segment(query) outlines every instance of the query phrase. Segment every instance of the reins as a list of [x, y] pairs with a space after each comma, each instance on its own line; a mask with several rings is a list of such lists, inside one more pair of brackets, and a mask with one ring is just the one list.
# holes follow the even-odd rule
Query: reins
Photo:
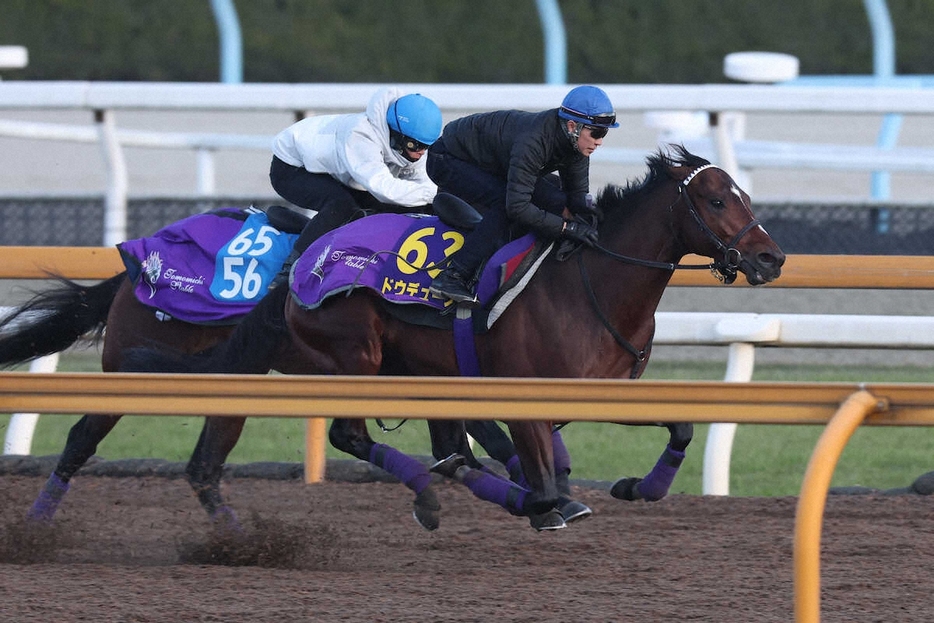
[[647, 352], [651, 345], [651, 339], [644, 349], [638, 349], [630, 342], [623, 337], [612, 325], [600, 308], [590, 279], [583, 262], [583, 254], [577, 254], [578, 264], [584, 286], [590, 302], [600, 321], [614, 339], [617, 344], [632, 355], [635, 359], [636, 363], [633, 367], [630, 376], [631, 379], [637, 379], [647, 356]]

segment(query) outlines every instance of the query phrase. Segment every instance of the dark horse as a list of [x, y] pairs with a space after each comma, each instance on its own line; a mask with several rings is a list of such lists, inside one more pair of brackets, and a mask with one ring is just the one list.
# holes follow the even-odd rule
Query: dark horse
[[[233, 326], [207, 326], [175, 321], [159, 321], [151, 308], [144, 307], [135, 297], [132, 283], [124, 272], [95, 285], [88, 286], [62, 279], [58, 287], [39, 293], [0, 323], [0, 367], [6, 367], [64, 350], [89, 334], [103, 337], [102, 368], [104, 372], [117, 372], [122, 364], [122, 354], [127, 348], [160, 345], [193, 353], [210, 347], [229, 336]], [[189, 481], [211, 518], [219, 522], [236, 521], [232, 512], [222, 501], [219, 484], [223, 462], [234, 446], [245, 423], [245, 418], [207, 417], [186, 471]], [[82, 417], [70, 430], [66, 444], [55, 469], [29, 513], [31, 519], [50, 521], [68, 488], [71, 477], [95, 454], [98, 445], [121, 419], [121, 414], [89, 414]]]
[[[86, 337], [103, 338], [102, 367], [104, 373], [121, 370], [124, 352], [135, 347], [163, 347], [188, 353], [200, 352], [226, 339], [233, 330], [233, 325], [205, 325], [157, 317], [152, 308], [139, 302], [128, 274], [124, 272], [94, 285], [83, 285], [60, 277], [57, 286], [41, 292], [0, 320], [0, 368], [20, 364], [45, 355], [60, 352]], [[220, 484], [223, 464], [240, 437], [246, 419], [230, 417], [207, 417], [186, 470], [188, 480], [211, 519], [222, 526], [238, 526], [235, 514], [222, 498]], [[86, 414], [72, 427], [57, 465], [27, 515], [34, 520], [51, 521], [75, 474], [95, 453], [99, 444], [122, 418], [121, 414]], [[430, 475], [425, 466], [379, 444], [376, 464], [404, 469], [410, 485], [418, 488], [415, 506], [416, 519], [428, 529], [437, 527], [439, 506], [433, 490], [428, 486]], [[475, 422], [472, 428], [487, 446], [494, 445], [506, 462], [512, 451], [508, 438], [487, 423]], [[436, 454], [458, 451], [470, 456], [469, 446], [461, 436], [453, 439], [445, 424], [429, 423], [430, 430], [440, 428], [431, 436], [442, 447]], [[271, 222], [283, 231], [299, 232], [307, 219], [285, 208], [273, 205], [267, 212]], [[586, 507], [567, 498], [564, 517], [568, 519], [584, 517], [591, 511]], [[443, 211], [450, 222], [457, 223], [473, 217], [469, 214], [458, 214], [459, 205], [447, 205]], [[551, 528], [543, 519], [536, 527]]]
[[[555, 254], [549, 255], [526, 287], [488, 332], [475, 338], [481, 375], [506, 377], [639, 378], [649, 358], [655, 325], [654, 314], [667, 283], [685, 254], [694, 253], [715, 259], [712, 266], [730, 283], [740, 270], [752, 286], [779, 278], [785, 256], [752, 214], [749, 198], [725, 171], [677, 146], [674, 154], [656, 153], [648, 159], [649, 172], [643, 181], [623, 188], [609, 185], [596, 201], [603, 218], [599, 226], [600, 245], [578, 251], [571, 261], [559, 261]], [[459, 375], [452, 331], [406, 323], [387, 311], [385, 303], [371, 290], [359, 289], [326, 299], [317, 309], [305, 309], [282, 288], [269, 294], [241, 321], [229, 339], [201, 356], [191, 357], [145, 349], [132, 354], [132, 369], [265, 374], [271, 370], [294, 374], [393, 375]], [[544, 513], [555, 506], [559, 497], [554, 468], [552, 422], [507, 422], [528, 484], [529, 492], [516, 514]], [[335, 420], [329, 434], [333, 446], [388, 469], [417, 492], [412, 474], [398, 464], [404, 455], [383, 456], [385, 446], [372, 442], [363, 420]], [[692, 433], [691, 426], [671, 426], [673, 458], [662, 457], [669, 484]], [[653, 483], [648, 494], [634, 481], [620, 484], [619, 497], [656, 499], [660, 485]], [[496, 498], [475, 488], [475, 475], [443, 467], [437, 471], [462, 479], [479, 497]], [[448, 440], [463, 437], [462, 423], [460, 431], [448, 430]]]

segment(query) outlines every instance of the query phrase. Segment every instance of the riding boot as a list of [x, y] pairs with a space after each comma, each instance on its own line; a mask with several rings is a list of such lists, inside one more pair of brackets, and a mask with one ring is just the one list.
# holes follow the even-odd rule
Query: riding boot
[[479, 306], [479, 301], [476, 294], [472, 291], [472, 287], [468, 282], [469, 276], [473, 273], [459, 269], [453, 262], [450, 267], [440, 273], [430, 284], [429, 291], [433, 295], [451, 300], [468, 308], [474, 308]]
[[300, 257], [302, 252], [293, 247], [293, 248], [289, 255], [283, 264], [280, 270], [276, 275], [270, 284], [268, 290], [272, 290], [283, 285], [288, 285], [289, 275], [290, 275], [292, 266], [296, 260]]

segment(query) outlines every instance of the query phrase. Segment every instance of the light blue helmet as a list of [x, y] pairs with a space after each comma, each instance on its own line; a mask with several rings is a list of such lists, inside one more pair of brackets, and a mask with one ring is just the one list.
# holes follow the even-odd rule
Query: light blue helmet
[[586, 85], [574, 88], [566, 95], [558, 112], [559, 117], [570, 120], [590, 126], [609, 128], [617, 128], [616, 115], [612, 104], [606, 93], [598, 87]]
[[438, 106], [430, 99], [419, 94], [410, 94], [398, 98], [389, 105], [386, 117], [387, 123], [391, 133], [397, 133], [424, 146], [429, 146], [435, 142], [441, 134], [442, 128], [442, 115]]

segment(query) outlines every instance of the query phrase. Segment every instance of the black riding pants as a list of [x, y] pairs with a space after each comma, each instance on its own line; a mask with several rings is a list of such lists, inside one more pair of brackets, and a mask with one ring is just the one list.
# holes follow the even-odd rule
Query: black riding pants
[[272, 186], [281, 197], [297, 206], [318, 212], [306, 226], [293, 247], [293, 255], [299, 255], [313, 242], [324, 234], [368, 213], [381, 212], [393, 212], [430, 211], [430, 206], [422, 210], [381, 202], [368, 192], [349, 188], [327, 173], [312, 173], [301, 167], [291, 166], [273, 155], [270, 171], [270, 179]]
[[[474, 276], [480, 265], [513, 236], [519, 236], [526, 232], [512, 227], [506, 212], [506, 178], [485, 171], [473, 164], [453, 157], [445, 149], [442, 138], [429, 148], [427, 166], [428, 175], [438, 186], [440, 191], [452, 194], [475, 206], [484, 215], [481, 221], [465, 238], [464, 245], [452, 258], [451, 265], [458, 272], [469, 279]], [[550, 174], [539, 178], [532, 193], [532, 203], [543, 209], [559, 215], [566, 205], [566, 195], [560, 188], [560, 181], [556, 175]]]

